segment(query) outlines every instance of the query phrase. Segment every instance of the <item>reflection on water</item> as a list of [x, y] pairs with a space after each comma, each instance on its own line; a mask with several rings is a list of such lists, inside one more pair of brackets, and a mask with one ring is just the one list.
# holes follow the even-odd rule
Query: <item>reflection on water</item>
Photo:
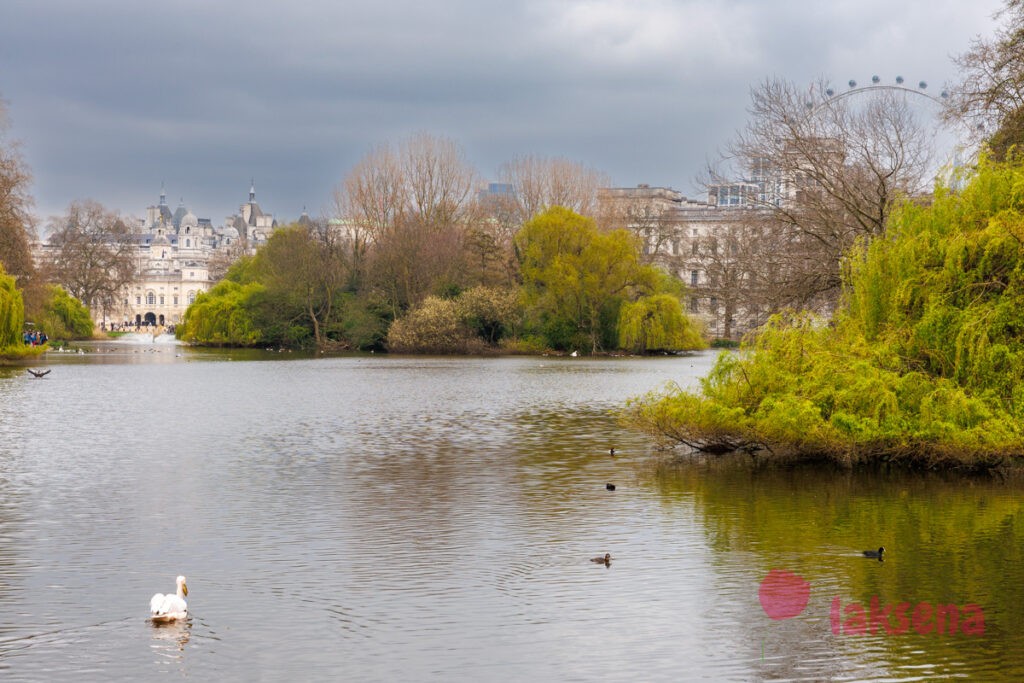
[[[165, 665], [169, 662], [179, 666], [183, 662], [185, 648], [191, 637], [192, 624], [190, 619], [166, 623], [158, 623], [150, 622], [152, 629], [152, 635], [151, 650], [158, 658], [156, 662], [158, 666]], [[184, 670], [180, 666], [178, 670]]]
[[[986, 679], [1001, 675], [1018, 680], [1024, 671], [1024, 614], [1024, 559], [1019, 531], [1024, 527], [1024, 503], [1019, 485], [988, 479], [934, 474], [852, 473], [831, 468], [753, 470], [746, 457], [684, 463], [663, 463], [650, 471], [650, 480], [671, 507], [679, 498], [696, 503], [709, 544], [723, 558], [742, 558], [757, 578], [775, 567], [794, 572], [811, 583], [810, 604], [801, 616], [789, 622], [770, 622], [759, 614], [767, 653], [781, 656], [765, 664], [764, 675], [788, 677], [815, 669], [807, 660], [825, 665], [817, 675], [867, 677], [946, 676], [964, 674]], [[965, 628], [965, 606], [975, 606], [985, 619], [981, 632]], [[885, 546], [884, 562], [863, 557], [862, 550]], [[939, 607], [960, 615], [958, 625], [935, 616]], [[867, 617], [864, 633], [855, 633], [860, 607]], [[923, 603], [920, 622], [913, 618], [915, 609]], [[906, 619], [901, 623], [899, 606], [904, 602]], [[800, 651], [800, 658], [780, 655]]]
[[[447, 359], [359, 357], [280, 360], [278, 353], [201, 351], [169, 344], [161, 353], [133, 353], [146, 345], [98, 344], [79, 354], [48, 357], [53, 370], [47, 381], [0, 369], [0, 615], [0, 674], [36, 681], [91, 677], [131, 681], [156, 672], [207, 679], [413, 680], [609, 680], [903, 678], [935, 674], [1024, 672], [1019, 638], [1020, 514], [1014, 487], [990, 483], [816, 472], [759, 472], [720, 461], [704, 465], [667, 465], [645, 436], [621, 428], [612, 413], [625, 399], [673, 380], [690, 384], [711, 365], [712, 354], [667, 359]], [[986, 634], [971, 641], [935, 637], [832, 634], [829, 613], [832, 598], [867, 605], [876, 594], [885, 603], [903, 600], [974, 602], [985, 606]], [[812, 589], [807, 609], [795, 619], [772, 621], [758, 602], [758, 585], [772, 567], [803, 575]], [[145, 620], [149, 597], [179, 574], [189, 575], [191, 621], [158, 629]], [[885, 562], [864, 560], [861, 549], [886, 546]], [[608, 566], [589, 561], [607, 552], [614, 558]]]

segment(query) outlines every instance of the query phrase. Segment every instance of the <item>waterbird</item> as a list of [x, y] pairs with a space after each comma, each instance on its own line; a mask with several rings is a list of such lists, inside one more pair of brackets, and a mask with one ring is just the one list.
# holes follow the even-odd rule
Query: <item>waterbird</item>
[[610, 563], [611, 557], [610, 553], [606, 553], [604, 556], [592, 557], [590, 561], [594, 563], [606, 564], [606, 565]]
[[615, 484], [611, 483], [606, 483], [606, 490], [610, 491], [614, 491], [616, 488]]
[[884, 547], [879, 547], [877, 551], [871, 550], [867, 550], [863, 551], [864, 557], [871, 558], [876, 558], [880, 560], [883, 559]]
[[184, 597], [188, 595], [188, 590], [185, 576], [179, 575], [176, 579], [177, 590], [175, 594], [165, 594], [157, 593], [151, 598], [150, 607], [152, 621], [158, 623], [164, 623], [187, 618], [187, 604]]
[[615, 455], [616, 451], [615, 447], [610, 447], [609, 449], [609, 453], [613, 458]]
[[27, 367], [27, 372], [35, 378], [42, 378], [51, 372], [52, 369], [47, 369], [43, 371], [35, 370]]

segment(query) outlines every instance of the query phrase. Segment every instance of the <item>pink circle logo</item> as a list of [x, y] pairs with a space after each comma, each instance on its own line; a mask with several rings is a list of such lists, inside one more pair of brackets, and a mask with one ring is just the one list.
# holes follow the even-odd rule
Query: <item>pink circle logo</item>
[[759, 599], [766, 614], [773, 620], [779, 620], [793, 617], [799, 614], [806, 608], [810, 594], [810, 584], [798, 575], [783, 570], [772, 569], [762, 581], [759, 590]]

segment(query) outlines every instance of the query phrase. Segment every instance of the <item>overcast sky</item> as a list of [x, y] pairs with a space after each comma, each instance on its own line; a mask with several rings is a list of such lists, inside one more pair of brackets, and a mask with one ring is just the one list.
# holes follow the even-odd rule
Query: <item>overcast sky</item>
[[693, 178], [744, 123], [751, 87], [773, 75], [803, 84], [823, 75], [845, 90], [848, 79], [926, 81], [934, 94], [957, 76], [951, 57], [964, 51], [973, 37], [992, 35], [1000, 0], [462, 0], [291, 1], [175, 0], [159, 3], [128, 0], [4, 0], [0, 15], [0, 95], [8, 104], [11, 138], [19, 139], [33, 174], [37, 213], [43, 217], [63, 211], [71, 200], [89, 198], [135, 216], [157, 201], [162, 182], [173, 210], [181, 199], [197, 214], [219, 225], [246, 199], [253, 178], [261, 207], [281, 219], [295, 219], [305, 207], [314, 217], [328, 211], [332, 190], [372, 147], [424, 132], [454, 138], [483, 179], [495, 179], [500, 165], [518, 155], [562, 156], [610, 174], [615, 185], [667, 185], [694, 196]]

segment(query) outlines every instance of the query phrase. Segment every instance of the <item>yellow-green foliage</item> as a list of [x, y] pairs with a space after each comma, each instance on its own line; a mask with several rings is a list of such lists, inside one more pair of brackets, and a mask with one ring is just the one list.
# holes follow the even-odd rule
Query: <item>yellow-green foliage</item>
[[61, 287], [57, 285], [49, 285], [46, 289], [46, 298], [40, 316], [35, 320], [37, 328], [45, 332], [50, 339], [89, 339], [93, 333], [93, 323], [89, 311], [80, 301], [69, 294]]
[[261, 333], [255, 326], [250, 313], [252, 306], [249, 302], [264, 290], [263, 285], [255, 282], [243, 285], [230, 280], [223, 280], [208, 292], [200, 294], [186, 312], [181, 323], [176, 328], [176, 337], [186, 341], [212, 345], [250, 346], [260, 341]]
[[621, 309], [618, 328], [620, 347], [636, 352], [689, 350], [704, 348], [706, 345], [700, 330], [685, 314], [678, 298], [667, 294], [658, 294], [652, 296], [642, 297], [635, 302], [624, 304]]
[[24, 309], [22, 293], [17, 289], [14, 277], [8, 275], [0, 263], [0, 352], [6, 350], [23, 346]]
[[[846, 463], [877, 459], [900, 459], [926, 464], [993, 465], [1024, 454], [1024, 202], [1024, 167], [983, 161], [968, 186], [961, 192], [939, 191], [929, 207], [908, 203], [895, 213], [884, 236], [851, 252], [845, 264], [846, 300], [830, 322], [799, 314], [777, 317], [737, 354], [724, 354], [704, 382], [699, 396], [678, 391], [649, 396], [632, 403], [633, 419], [670, 438], [673, 430], [686, 434], [685, 442], [700, 447], [725, 443], [800, 457], [827, 457]], [[663, 426], [672, 420], [685, 424], [685, 428]], [[726, 413], [733, 423], [718, 418]]]
[[493, 347], [517, 322], [520, 315], [517, 291], [484, 287], [475, 287], [452, 299], [429, 297], [405, 316], [393, 322], [388, 332], [387, 345], [390, 351], [408, 353], [478, 353]]
[[[524, 225], [514, 238], [522, 277], [527, 334], [543, 339], [548, 347], [563, 350], [595, 351], [619, 348], [621, 343], [638, 350], [701, 348], [704, 342], [682, 328], [690, 326], [680, 308], [669, 303], [665, 277], [656, 267], [640, 264], [640, 240], [626, 230], [599, 231], [594, 221], [563, 207], [555, 206], [539, 214]], [[652, 297], [625, 317], [621, 317], [623, 305], [643, 297]], [[619, 330], [624, 322], [628, 329]]]
[[404, 353], [464, 353], [472, 337], [472, 333], [462, 320], [455, 301], [431, 296], [426, 298], [420, 305], [401, 318], [393, 322], [388, 333], [387, 342], [389, 351]]

